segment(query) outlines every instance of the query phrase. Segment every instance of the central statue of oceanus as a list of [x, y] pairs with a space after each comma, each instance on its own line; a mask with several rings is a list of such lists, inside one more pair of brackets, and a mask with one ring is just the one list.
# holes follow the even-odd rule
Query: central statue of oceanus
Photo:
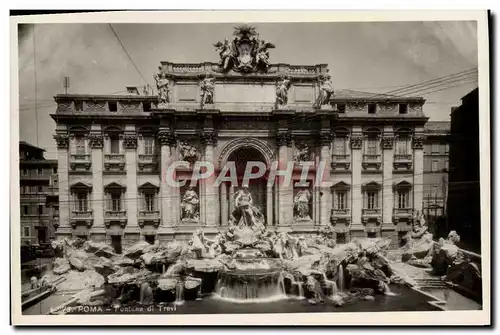
[[242, 228], [247, 227], [253, 230], [260, 230], [264, 229], [264, 217], [258, 208], [253, 205], [253, 199], [247, 185], [243, 185], [243, 187], [235, 193], [234, 197], [235, 209], [231, 215], [230, 224]]

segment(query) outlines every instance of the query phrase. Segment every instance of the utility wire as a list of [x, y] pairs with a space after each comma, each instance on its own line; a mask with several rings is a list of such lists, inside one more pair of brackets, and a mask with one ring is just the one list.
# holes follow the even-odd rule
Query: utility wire
[[112, 26], [111, 23], [108, 23], [109, 26], [111, 30], [121, 46], [123, 50], [141, 77], [144, 81], [145, 83], [149, 85], [148, 81], [145, 78], [135, 63], [123, 44], [118, 35]]

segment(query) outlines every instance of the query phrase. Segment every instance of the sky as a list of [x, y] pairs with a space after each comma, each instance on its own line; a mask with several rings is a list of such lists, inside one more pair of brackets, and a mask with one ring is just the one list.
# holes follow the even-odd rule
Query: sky
[[[234, 24], [112, 24], [113, 28], [141, 74], [137, 70], [128, 57], [108, 24], [88, 24], [67, 23], [26, 25], [19, 28], [19, 107], [20, 139], [46, 149], [46, 158], [55, 159], [57, 150], [53, 138], [55, 123], [50, 116], [55, 110], [54, 95], [64, 93], [63, 77], [70, 77], [69, 94], [110, 94], [123, 93], [126, 86], [155, 86], [153, 76], [157, 71], [161, 61], [196, 63], [207, 61], [218, 62], [218, 54], [212, 44], [232, 37]], [[477, 24], [472, 21], [429, 21], [425, 22], [331, 23], [254, 23], [261, 38], [275, 44], [276, 48], [270, 50], [270, 63], [285, 63], [303, 65], [328, 64], [334, 87], [338, 89], [350, 89], [378, 93], [388, 92], [395, 89], [476, 68], [478, 63]], [[427, 100], [423, 112], [433, 121], [448, 121], [450, 117], [450, 107], [460, 105], [460, 98], [478, 86], [476, 81], [438, 92], [421, 95]]]

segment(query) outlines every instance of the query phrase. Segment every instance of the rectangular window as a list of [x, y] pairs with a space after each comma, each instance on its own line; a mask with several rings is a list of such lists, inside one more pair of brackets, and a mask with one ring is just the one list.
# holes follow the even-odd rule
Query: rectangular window
[[111, 195], [111, 210], [114, 211], [121, 211], [121, 194], [119, 193], [114, 193], [112, 194]]
[[38, 215], [43, 215], [43, 205], [38, 205]]
[[24, 175], [26, 175], [24, 176], [28, 175], [28, 169], [23, 168], [25, 169], [22, 170], [23, 174]]
[[115, 102], [108, 102], [108, 107], [110, 112], [117, 112], [117, 103]]
[[346, 109], [346, 104], [337, 104], [337, 107], [338, 113], [345, 113]]
[[83, 192], [81, 192], [77, 194], [76, 210], [80, 212], [86, 212], [88, 209], [88, 197], [87, 193]]
[[409, 207], [408, 205], [409, 203], [409, 192], [406, 190], [400, 190], [397, 192], [398, 198], [398, 203], [397, 205], [399, 209], [405, 209]]
[[448, 172], [449, 168], [449, 160], [446, 160], [445, 163], [445, 168]]
[[23, 205], [23, 214], [25, 215], [29, 215], [29, 206], [27, 205]]
[[53, 167], [53, 174], [57, 174], [57, 167]]
[[23, 228], [23, 236], [26, 237], [30, 237], [30, 227], [26, 226], [24, 227]]
[[150, 112], [151, 110], [151, 103], [147, 102], [143, 102], [143, 111], [146, 112]]
[[439, 170], [439, 161], [437, 160], [433, 160], [432, 162], [431, 171], [434, 172]]
[[347, 138], [343, 137], [336, 137], [334, 141], [334, 154], [340, 155], [344, 155], [347, 154]]
[[408, 142], [407, 138], [401, 137], [403, 138], [398, 138], [396, 146], [396, 150], [397, 154], [402, 155], [406, 155], [408, 152]]
[[37, 193], [42, 193], [43, 191], [43, 186], [39, 185], [37, 191], [39, 192]]
[[449, 154], [449, 145], [447, 144], [444, 145], [445, 149], [445, 154]]
[[152, 137], [145, 137], [144, 140], [144, 154], [147, 155], [153, 155], [153, 151], [154, 141]]
[[371, 114], [376, 114], [377, 106], [376, 104], [368, 104], [368, 113]]
[[78, 112], [84, 111], [83, 110], [83, 101], [76, 101], [74, 102], [75, 106], [75, 110]]
[[342, 210], [347, 209], [347, 192], [345, 191], [336, 191], [336, 209]]
[[155, 211], [155, 194], [153, 193], [146, 193], [144, 194], [145, 200], [145, 206], [146, 206], [145, 210], [151, 212], [151, 211]]
[[119, 138], [115, 136], [111, 137], [110, 138], [110, 153], [113, 154], [119, 154], [120, 150], [119, 149]]
[[82, 136], [78, 136], [76, 137], [75, 138], [75, 142], [76, 154], [85, 154], [86, 150], [85, 149], [85, 140]]
[[374, 138], [370, 138], [367, 140], [366, 153], [368, 155], [377, 155], [378, 153], [378, 139]]
[[408, 105], [406, 104], [399, 104], [399, 114], [407, 114], [408, 110]]
[[368, 191], [367, 194], [367, 209], [377, 209], [378, 207], [378, 192], [376, 191]]
[[38, 168], [37, 171], [37, 173], [39, 176], [43, 175], [43, 169], [42, 168]]
[[434, 154], [440, 153], [439, 152], [439, 144], [437, 143], [432, 143], [431, 149], [431, 153]]

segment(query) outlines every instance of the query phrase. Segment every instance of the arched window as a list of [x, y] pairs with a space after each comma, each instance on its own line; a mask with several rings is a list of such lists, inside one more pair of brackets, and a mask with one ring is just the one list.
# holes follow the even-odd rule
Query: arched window
[[124, 198], [126, 187], [116, 182], [112, 182], [104, 187], [106, 199], [106, 211], [114, 213], [123, 212], [125, 211], [123, 198]]
[[376, 210], [380, 208], [380, 197], [381, 185], [375, 182], [370, 182], [366, 184], [362, 187], [363, 193], [363, 208], [369, 210]]
[[394, 185], [395, 195], [394, 199], [395, 201], [394, 207], [397, 209], [409, 209], [413, 207], [412, 205], [411, 192], [412, 186], [409, 182], [405, 181], [402, 181]]
[[71, 196], [72, 204], [73, 204], [72, 208], [73, 212], [80, 213], [85, 213], [90, 211], [89, 202], [90, 195], [92, 188], [91, 183], [81, 181], [70, 185]]
[[159, 211], [158, 200], [158, 195], [159, 187], [149, 182], [139, 186], [139, 191], [141, 199], [141, 203], [140, 210], [142, 212], [147, 212], [149, 213]]
[[349, 209], [350, 205], [349, 197], [350, 185], [342, 181], [332, 186], [333, 196], [333, 209], [336, 210], [345, 210]]

